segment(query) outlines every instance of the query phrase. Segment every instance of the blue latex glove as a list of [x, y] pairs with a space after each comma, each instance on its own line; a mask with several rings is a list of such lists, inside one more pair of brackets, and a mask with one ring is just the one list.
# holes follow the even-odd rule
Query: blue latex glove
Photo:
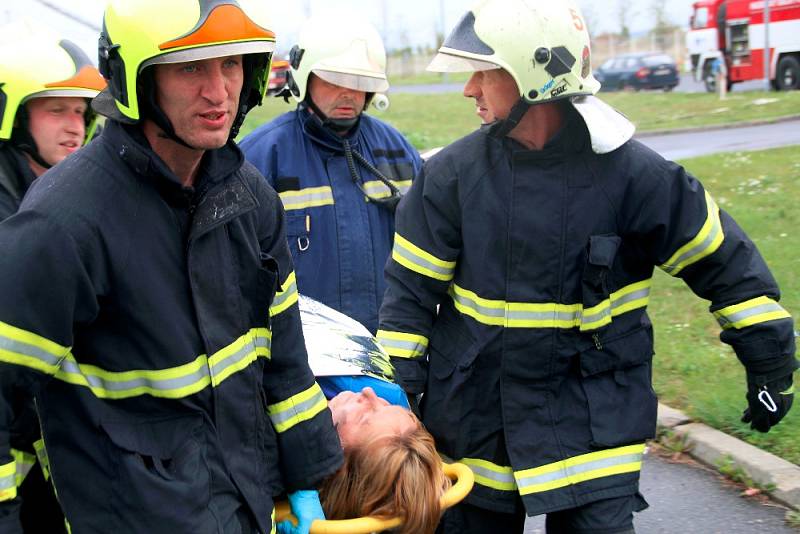
[[319, 493], [315, 490], [302, 490], [287, 494], [292, 514], [297, 518], [298, 523], [295, 527], [289, 519], [276, 524], [278, 534], [308, 534], [313, 521], [317, 519], [324, 520], [325, 516], [319, 498]]

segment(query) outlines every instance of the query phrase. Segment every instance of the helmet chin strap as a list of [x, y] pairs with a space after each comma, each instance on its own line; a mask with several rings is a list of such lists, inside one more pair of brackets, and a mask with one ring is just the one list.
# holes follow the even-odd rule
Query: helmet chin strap
[[177, 135], [170, 120], [159, 106], [156, 100], [155, 82], [153, 76], [153, 68], [148, 68], [143, 71], [139, 91], [140, 95], [144, 97], [141, 101], [144, 105], [142, 110], [144, 115], [151, 120], [163, 131], [167, 138], [185, 147], [195, 150], [197, 149], [188, 144]]
[[508, 135], [519, 123], [531, 105], [522, 97], [512, 106], [508, 116], [504, 119], [495, 120], [489, 127], [488, 134], [494, 138], [501, 139]]
[[312, 98], [307, 93], [304, 103], [313, 110], [314, 114], [320, 119], [322, 126], [327, 128], [336, 133], [343, 133], [348, 131], [358, 122], [363, 111], [358, 113], [355, 117], [346, 119], [336, 119], [326, 116], [314, 102]]
[[17, 114], [18, 126], [13, 127], [10, 139], [11, 143], [19, 149], [27, 154], [32, 160], [45, 169], [49, 169], [53, 166], [44, 160], [39, 152], [35, 141], [29, 130], [29, 119], [27, 110], [25, 106], [21, 105], [18, 109]]

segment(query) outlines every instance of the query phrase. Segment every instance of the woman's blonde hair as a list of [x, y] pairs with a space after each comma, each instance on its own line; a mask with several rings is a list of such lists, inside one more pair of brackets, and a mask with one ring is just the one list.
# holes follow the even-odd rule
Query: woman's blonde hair
[[443, 473], [441, 459], [436, 451], [433, 438], [417, 419], [417, 428], [400, 436], [381, 437], [363, 445], [346, 449], [344, 463], [340, 470], [325, 481], [320, 489], [320, 496], [327, 519], [349, 519], [358, 517], [371, 516], [383, 519], [402, 517], [404, 523], [393, 531], [402, 534], [427, 534], [434, 533], [442, 512], [439, 499], [451, 483]]

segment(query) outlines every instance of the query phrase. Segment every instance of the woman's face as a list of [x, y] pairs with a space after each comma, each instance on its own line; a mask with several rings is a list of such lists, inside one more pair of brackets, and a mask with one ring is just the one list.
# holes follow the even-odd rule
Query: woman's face
[[361, 393], [341, 392], [329, 401], [329, 406], [342, 446], [346, 448], [360, 445], [379, 437], [403, 435], [417, 427], [417, 421], [410, 411], [402, 407], [390, 404], [376, 395], [372, 388], [365, 387]]

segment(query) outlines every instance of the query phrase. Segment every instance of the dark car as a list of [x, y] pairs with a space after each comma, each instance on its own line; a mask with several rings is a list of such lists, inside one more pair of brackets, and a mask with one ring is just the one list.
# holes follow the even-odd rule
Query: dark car
[[594, 73], [595, 77], [602, 84], [602, 90], [609, 91], [631, 89], [635, 90], [648, 89], [662, 89], [668, 92], [679, 84], [679, 76], [677, 66], [670, 56], [662, 53], [633, 53], [613, 57], [602, 64]]

